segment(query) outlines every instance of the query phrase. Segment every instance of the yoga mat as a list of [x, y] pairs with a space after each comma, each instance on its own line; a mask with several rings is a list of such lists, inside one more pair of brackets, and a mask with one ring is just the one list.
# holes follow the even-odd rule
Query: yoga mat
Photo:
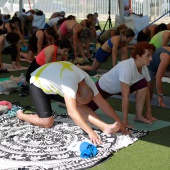
[[51, 128], [44, 128], [37, 126], [35, 126], [20, 120], [16, 117], [10, 118], [5, 114], [0, 117], [0, 170], [19, 169], [32, 169], [51, 170], [55, 169], [70, 170], [78, 170], [87, 169], [96, 165], [109, 158], [115, 152], [132, 144], [142, 137], [149, 133], [146, 131], [142, 131], [131, 129], [131, 135], [122, 135], [121, 133], [117, 133], [114, 135], [106, 135], [100, 131], [96, 130], [95, 131], [100, 137], [103, 143], [102, 145], [96, 145], [98, 151], [97, 155], [91, 158], [86, 159], [80, 157], [80, 145], [84, 142], [91, 142], [86, 134], [80, 127], [76, 126], [69, 116], [64, 115], [62, 116], [56, 116], [54, 124]]
[[7, 80], [9, 80], [9, 77], [4, 77], [6, 78], [0, 78], [0, 82]]
[[[153, 94], [153, 97], [151, 101], [151, 105], [152, 105], [160, 107], [158, 104], [158, 96], [155, 94]], [[164, 102], [166, 104], [166, 108], [170, 109], [170, 97], [166, 96], [163, 96]], [[135, 102], [135, 95], [133, 92], [131, 95], [130, 93], [129, 100]], [[122, 96], [120, 95], [114, 95], [110, 97], [112, 97], [118, 99], [122, 99]]]
[[27, 70], [27, 67], [22, 67], [18, 69], [14, 69], [12, 66], [12, 64], [3, 63], [4, 70], [5, 69], [7, 69], [7, 71], [14, 71], [23, 70]]
[[[135, 129], [144, 130], [152, 131], [163, 128], [169, 126], [170, 126], [170, 122], [159, 120], [155, 121], [152, 125], [143, 123], [141, 122], [134, 121], [134, 116], [136, 116], [132, 114], [128, 114], [129, 124], [134, 126]], [[98, 109], [96, 112], [98, 116], [100, 116], [102, 120], [108, 123], [113, 123], [113, 119], [112, 121], [109, 117], [106, 117], [108, 116], [101, 111], [103, 110]], [[58, 104], [59, 103], [54, 102], [56, 103], [52, 103], [52, 108], [58, 113], [56, 114], [60, 114], [67, 113], [67, 112], [66, 108], [59, 107]], [[122, 112], [118, 111], [116, 111], [116, 112], [121, 119], [122, 119]]]

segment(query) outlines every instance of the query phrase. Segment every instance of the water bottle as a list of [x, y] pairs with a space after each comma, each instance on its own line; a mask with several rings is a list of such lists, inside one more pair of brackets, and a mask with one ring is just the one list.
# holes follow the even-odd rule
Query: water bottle
[[20, 78], [20, 83], [24, 83], [26, 80], [26, 78], [24, 74], [25, 73], [21, 73]]
[[26, 78], [24, 74], [25, 73], [21, 73], [20, 77], [18, 78], [20, 78], [19, 89], [20, 89], [19, 96], [21, 97], [25, 97], [26, 95], [25, 91], [25, 87], [24, 83], [26, 82]]

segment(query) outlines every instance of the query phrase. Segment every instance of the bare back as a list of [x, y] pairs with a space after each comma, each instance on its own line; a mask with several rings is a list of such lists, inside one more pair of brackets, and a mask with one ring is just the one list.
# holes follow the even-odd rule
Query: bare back
[[75, 20], [69, 20], [65, 21], [65, 23], [66, 27], [69, 32], [74, 32], [72, 33], [76, 32], [80, 32], [82, 28], [83, 28], [81, 24], [80, 24]]

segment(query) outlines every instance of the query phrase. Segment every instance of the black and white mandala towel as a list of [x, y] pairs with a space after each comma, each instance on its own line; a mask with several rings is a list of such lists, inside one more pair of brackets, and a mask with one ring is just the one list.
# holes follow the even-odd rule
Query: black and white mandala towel
[[79, 148], [80, 144], [84, 141], [89, 141], [87, 134], [77, 126], [73, 122], [68, 116], [59, 116], [55, 119], [55, 123], [53, 127], [49, 129], [37, 127], [22, 121], [16, 118], [10, 118], [5, 115], [0, 117], [0, 170], [16, 170], [21, 169], [28, 170], [59, 170], [85, 169], [95, 165], [101, 162], [109, 157], [112, 153], [133, 143], [143, 136], [144, 136], [148, 133], [145, 131], [140, 131], [132, 129], [132, 135], [122, 135], [120, 132], [115, 135], [106, 135], [101, 132], [97, 129], [96, 131], [101, 138], [103, 142], [102, 146], [97, 146], [98, 152], [97, 156], [90, 159], [84, 159], [80, 157], [80, 153]]

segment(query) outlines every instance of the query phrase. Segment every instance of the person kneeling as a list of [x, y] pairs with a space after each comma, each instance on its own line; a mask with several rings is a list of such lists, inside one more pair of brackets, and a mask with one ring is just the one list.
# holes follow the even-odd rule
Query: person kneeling
[[[50, 100], [52, 99], [66, 104], [68, 114], [78, 126], [80, 126], [88, 135], [91, 140], [94, 144], [101, 144], [102, 142], [100, 138], [86, 122], [89, 122], [97, 127], [102, 131], [107, 134], [113, 134], [120, 130], [125, 134], [129, 133], [125, 128], [119, 117], [106, 100], [101, 96], [96, 87], [95, 84], [88, 74], [73, 64], [69, 62], [64, 61], [55, 62], [46, 64], [42, 66], [37, 69], [31, 74], [30, 85], [30, 94], [35, 106], [36, 112], [38, 114], [32, 115], [28, 115], [24, 114], [22, 110], [18, 110], [17, 117], [22, 120], [33, 124], [37, 126], [48, 128], [52, 127], [54, 122], [54, 118], [52, 112], [51, 104]], [[92, 100], [111, 118], [116, 121], [114, 124], [108, 124], [102, 121], [91, 108], [86, 105]]]

